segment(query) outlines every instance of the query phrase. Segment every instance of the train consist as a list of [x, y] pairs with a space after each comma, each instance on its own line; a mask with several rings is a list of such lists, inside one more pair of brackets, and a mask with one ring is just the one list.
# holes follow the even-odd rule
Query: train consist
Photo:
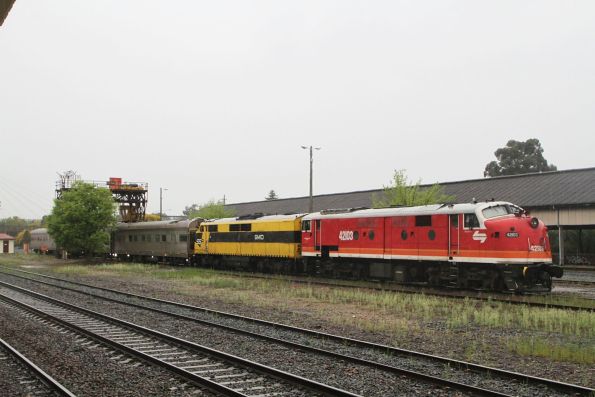
[[426, 285], [513, 292], [546, 292], [551, 290], [551, 278], [562, 276], [562, 267], [553, 265], [546, 226], [536, 218], [529, 216], [519, 207], [507, 202], [478, 203], [375, 209], [328, 210], [310, 214], [276, 215], [268, 216], [258, 215], [213, 220], [161, 221], [119, 225], [112, 239], [112, 256], [134, 260], [148, 260], [185, 263], [224, 269], [240, 269], [281, 273], [308, 274], [371, 280], [384, 280], [402, 283], [422, 283]]

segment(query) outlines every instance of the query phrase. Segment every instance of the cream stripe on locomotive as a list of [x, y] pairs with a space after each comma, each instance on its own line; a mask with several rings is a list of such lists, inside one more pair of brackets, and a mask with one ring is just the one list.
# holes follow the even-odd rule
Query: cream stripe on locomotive
[[[371, 254], [362, 255], [356, 254], [335, 253], [331, 252], [328, 256], [335, 258], [344, 257], [377, 259], [396, 260], [419, 260], [442, 261], [446, 261], [466, 263], [500, 263], [504, 264], [509, 263], [517, 263], [521, 264], [526, 263], [543, 263], [543, 258], [528, 258], [524, 257], [514, 258], [478, 257], [471, 257], [455, 256], [451, 259], [447, 256], [428, 256], [406, 255], [393, 255]], [[318, 254], [310, 252], [305, 252], [301, 255], [309, 257], [314, 257]]]

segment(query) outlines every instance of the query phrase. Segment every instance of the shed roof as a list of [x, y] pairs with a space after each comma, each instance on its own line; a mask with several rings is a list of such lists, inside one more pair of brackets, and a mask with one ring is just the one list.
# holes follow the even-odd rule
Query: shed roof
[[[507, 201], [526, 208], [565, 207], [595, 206], [595, 168], [589, 168], [486, 178], [440, 183], [445, 193], [455, 197], [454, 202], [461, 203], [490, 200]], [[268, 214], [279, 214], [308, 212], [309, 196], [303, 197], [229, 204], [225, 207], [235, 210], [238, 215], [242, 215], [260, 212]], [[382, 189], [319, 195], [314, 196], [314, 211], [333, 208], [372, 207], [372, 196], [382, 194]]]
[[9, 235], [4, 233], [0, 233], [0, 240], [15, 240], [15, 238]]

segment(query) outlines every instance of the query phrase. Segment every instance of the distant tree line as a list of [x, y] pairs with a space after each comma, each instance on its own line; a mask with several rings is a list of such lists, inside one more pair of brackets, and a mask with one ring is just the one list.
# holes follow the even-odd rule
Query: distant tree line
[[29, 220], [20, 218], [15, 216], [7, 218], [0, 219], [0, 232], [8, 234], [16, 238], [20, 233], [26, 230], [31, 230], [42, 227], [46, 226], [46, 217], [39, 219]]

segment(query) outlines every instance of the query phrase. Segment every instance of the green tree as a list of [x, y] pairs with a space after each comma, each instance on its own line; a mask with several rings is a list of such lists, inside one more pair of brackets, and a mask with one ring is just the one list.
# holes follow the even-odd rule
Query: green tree
[[272, 189], [271, 189], [267, 196], [267, 197], [264, 198], [268, 201], [275, 200], [277, 200], [279, 198], [276, 192]]
[[109, 242], [109, 235], [116, 222], [116, 204], [112, 197], [111, 192], [107, 189], [95, 187], [94, 185], [80, 182], [76, 182], [70, 190], [65, 191], [60, 199], [55, 199], [53, 210], [47, 220], [48, 231], [58, 246], [70, 252], [77, 252], [89, 255], [105, 251]]
[[234, 216], [236, 214], [233, 210], [226, 208], [222, 201], [209, 200], [209, 201], [197, 207], [196, 211], [189, 213], [189, 218], [195, 218], [214, 219], [230, 217]]
[[496, 161], [492, 161], [486, 165], [484, 172], [484, 177], [490, 177], [506, 175], [512, 175], [529, 173], [533, 173], [558, 170], [556, 166], [552, 164], [548, 164], [547, 160], [543, 157], [543, 149], [538, 139], [532, 138], [524, 142], [513, 140], [507, 142], [506, 146], [495, 151]]
[[192, 214], [196, 213], [199, 209], [199, 205], [195, 203], [189, 206], [185, 206], [185, 208], [182, 213], [186, 216], [190, 218]]
[[29, 220], [23, 219], [16, 216], [8, 218], [0, 219], [0, 233], [6, 233], [14, 237], [24, 230], [38, 228], [41, 224], [41, 220]]
[[384, 191], [380, 196], [374, 195], [372, 199], [373, 207], [377, 208], [395, 206], [406, 206], [427, 205], [432, 204], [453, 202], [454, 196], [444, 194], [441, 185], [435, 184], [430, 187], [424, 188], [420, 187], [421, 179], [414, 184], [409, 181], [404, 170], [395, 170], [391, 185], [384, 187]]

